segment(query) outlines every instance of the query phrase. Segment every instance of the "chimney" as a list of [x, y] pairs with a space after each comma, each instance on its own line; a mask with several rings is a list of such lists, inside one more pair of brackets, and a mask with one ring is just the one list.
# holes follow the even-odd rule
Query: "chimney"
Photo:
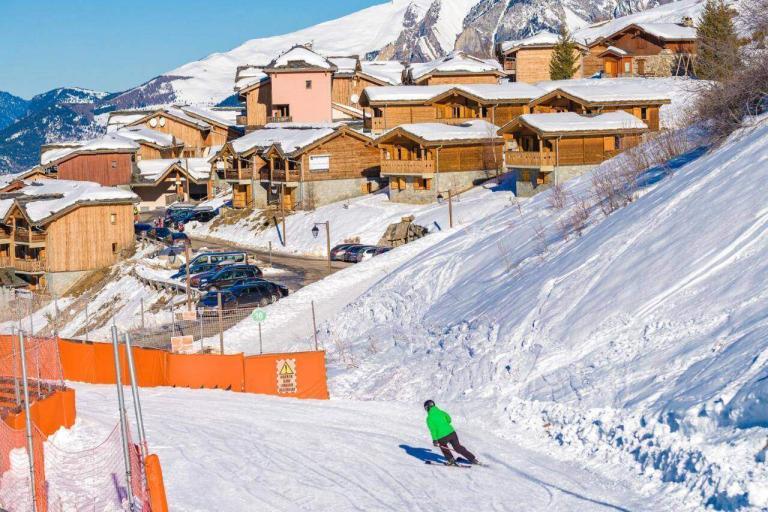
[[686, 27], [693, 27], [694, 25], [693, 18], [689, 16], [684, 16], [681, 20], [680, 25]]

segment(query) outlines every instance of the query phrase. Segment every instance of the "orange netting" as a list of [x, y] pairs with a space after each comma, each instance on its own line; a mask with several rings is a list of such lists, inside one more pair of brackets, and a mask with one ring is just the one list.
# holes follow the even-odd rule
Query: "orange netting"
[[[32, 497], [26, 435], [24, 430], [13, 429], [0, 420], [0, 507], [10, 512], [27, 512], [32, 510]], [[46, 487], [44, 454], [43, 449], [45, 436], [37, 430], [33, 430], [33, 443], [35, 490], [38, 511], [46, 511]]]

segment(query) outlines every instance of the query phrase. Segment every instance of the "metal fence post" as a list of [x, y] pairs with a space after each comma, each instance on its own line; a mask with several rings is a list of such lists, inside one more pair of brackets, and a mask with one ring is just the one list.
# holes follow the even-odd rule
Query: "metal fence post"
[[29, 393], [27, 378], [26, 353], [24, 345], [24, 334], [20, 331], [18, 336], [20, 352], [23, 392], [24, 399], [25, 421], [30, 478], [30, 483], [32, 499], [32, 508], [34, 512], [37, 512], [37, 505], [34, 458], [33, 449], [33, 443], [31, 419]]
[[120, 426], [127, 487], [127, 493], [129, 504], [129, 510], [133, 510], [134, 498], [133, 499], [132, 480], [130, 457], [130, 448], [128, 440], [128, 427], [125, 408], [119, 353], [117, 328], [114, 324], [111, 329], [113, 346], [113, 350], [119, 408]]
[[259, 340], [260, 354], [263, 354], [263, 350], [262, 333], [262, 329], [261, 322], [258, 323]]
[[315, 345], [315, 351], [319, 350], [318, 349], [318, 342], [317, 333], [316, 320], [314, 302], [313, 300], [311, 301], [312, 313], [313, 330]]
[[224, 348], [223, 325], [223, 317], [222, 300], [222, 296], [220, 290], [217, 294], [218, 316], [219, 329], [220, 347], [220, 352], [223, 356], [224, 352]]
[[[15, 401], [17, 406], [21, 406], [21, 399], [19, 385], [19, 377], [17, 373], [18, 369], [17, 360], [17, 353], [15, 333], [12, 330], [11, 337], [12, 350], [13, 372], [14, 387]], [[19, 329], [19, 334], [21, 334], [21, 330]]]
[[89, 340], [89, 334], [90, 320], [88, 306], [88, 301], [86, 301], [85, 306], [85, 315], [86, 319], [85, 328], [85, 341], [88, 342]]
[[136, 417], [142, 456], [145, 459], [147, 455], [147, 448], [146, 437], [140, 400], [136, 376], [135, 367], [132, 351], [132, 346], [130, 334], [126, 333], [124, 336], [125, 342], [126, 354], [133, 400], [134, 409]]

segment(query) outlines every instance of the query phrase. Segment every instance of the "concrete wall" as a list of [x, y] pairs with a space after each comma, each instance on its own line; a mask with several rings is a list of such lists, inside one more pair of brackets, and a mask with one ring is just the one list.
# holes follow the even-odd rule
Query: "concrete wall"
[[558, 183], [562, 183], [579, 176], [595, 168], [598, 164], [592, 165], [561, 166], [557, 168], [555, 178], [555, 171], [548, 172], [550, 184], [537, 184], [538, 170], [530, 170], [531, 176], [531, 181], [521, 181], [519, 177], [521, 169], [509, 167], [508, 170], [516, 173], [515, 184], [516, 184], [515, 191], [516, 196], [521, 197], [530, 197], [547, 189], [554, 183], [556, 178]]
[[[364, 188], [369, 189], [368, 184], [370, 184], [370, 191], [375, 192], [381, 188], [380, 182], [375, 179], [369, 178], [357, 178], [353, 179], [342, 179], [304, 182], [303, 186], [306, 203], [315, 207], [360, 196], [365, 194]], [[301, 200], [301, 187], [297, 194], [297, 200]]]
[[80, 280], [91, 273], [93, 271], [73, 271], [71, 272], [54, 272], [45, 274], [45, 280], [48, 290], [58, 296], [62, 296], [65, 293]]
[[[272, 100], [272, 107], [285, 104], [290, 105], [290, 115], [294, 123], [332, 122], [332, 84], [330, 72], [305, 72], [287, 73], [283, 72], [271, 74]], [[312, 88], [307, 90], [306, 81], [312, 81]]]
[[430, 190], [416, 190], [414, 187], [414, 178], [406, 177], [406, 188], [403, 190], [389, 188], [389, 199], [394, 202], [414, 204], [425, 204], [435, 202], [438, 192], [444, 192], [451, 189], [455, 194], [478, 184], [494, 176], [496, 172], [492, 170], [482, 170], [478, 171], [467, 171], [440, 173], [432, 178], [432, 185]]

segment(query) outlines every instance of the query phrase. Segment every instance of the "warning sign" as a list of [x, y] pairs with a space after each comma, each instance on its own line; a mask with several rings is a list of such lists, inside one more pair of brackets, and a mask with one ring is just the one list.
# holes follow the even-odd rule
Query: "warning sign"
[[279, 359], [276, 361], [277, 377], [277, 390], [279, 394], [293, 394], [297, 393], [296, 359]]

